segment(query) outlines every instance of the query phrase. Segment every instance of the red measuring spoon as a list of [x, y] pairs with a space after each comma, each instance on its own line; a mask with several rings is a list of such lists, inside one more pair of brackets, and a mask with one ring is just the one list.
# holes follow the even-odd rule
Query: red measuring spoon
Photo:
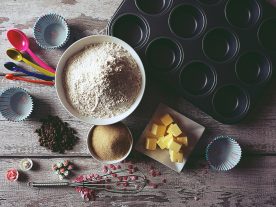
[[31, 51], [29, 47], [29, 40], [27, 36], [21, 31], [17, 29], [10, 29], [7, 33], [7, 37], [10, 42], [17, 50], [21, 51], [25, 51], [31, 56], [33, 60], [37, 62], [40, 66], [53, 73], [56, 71], [44, 62]]
[[15, 76], [12, 74], [6, 74], [5, 77], [6, 79], [13, 80], [19, 80], [32, 83], [41, 84], [51, 86], [55, 85], [54, 84], [54, 82], [50, 81], [46, 81], [40, 80], [30, 79], [21, 77]]

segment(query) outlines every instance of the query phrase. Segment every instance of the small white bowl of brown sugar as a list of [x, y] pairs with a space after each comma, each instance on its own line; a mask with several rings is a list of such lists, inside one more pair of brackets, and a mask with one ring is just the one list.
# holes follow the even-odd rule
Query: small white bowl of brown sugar
[[92, 157], [98, 161], [105, 164], [112, 164], [120, 162], [127, 158], [130, 153], [132, 149], [133, 143], [133, 138], [131, 133], [127, 126], [121, 122], [109, 125], [94, 125], [89, 132], [87, 141], [88, 149]]

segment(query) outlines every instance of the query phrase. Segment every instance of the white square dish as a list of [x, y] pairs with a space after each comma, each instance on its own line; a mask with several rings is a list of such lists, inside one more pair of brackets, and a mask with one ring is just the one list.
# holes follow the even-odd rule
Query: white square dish
[[[157, 108], [154, 114], [143, 132], [134, 148], [140, 152], [165, 165], [173, 170], [180, 173], [186, 163], [188, 158], [190, 154], [201, 137], [205, 129], [205, 127], [195, 122], [169, 107], [161, 103]], [[145, 143], [147, 136], [148, 132], [149, 132], [152, 125], [157, 119], [161, 117], [166, 114], [170, 114], [183, 132], [187, 135], [188, 139], [188, 147], [185, 148], [184, 155], [184, 163], [174, 163], [170, 161], [169, 154], [168, 150], [162, 150], [158, 147], [153, 151], [145, 149]]]

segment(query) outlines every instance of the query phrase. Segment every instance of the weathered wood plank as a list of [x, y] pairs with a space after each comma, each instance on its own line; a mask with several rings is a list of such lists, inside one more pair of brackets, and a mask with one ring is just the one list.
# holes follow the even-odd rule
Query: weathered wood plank
[[[178, 174], [164, 167], [157, 163], [146, 158], [137, 164], [138, 168], [145, 173], [148, 172], [150, 165], [153, 165], [162, 172], [162, 176], [158, 178], [154, 178], [157, 182], [163, 178], [167, 178], [167, 183], [156, 189], [146, 188], [144, 192], [132, 196], [107, 193], [103, 192], [98, 193], [95, 202], [89, 203], [84, 203], [81, 199], [79, 194], [72, 189], [32, 189], [27, 186], [27, 182], [32, 181], [58, 181], [57, 176], [52, 173], [50, 169], [51, 164], [62, 159], [34, 159], [36, 165], [35, 170], [24, 173], [24, 179], [16, 183], [11, 183], [4, 180], [4, 176], [0, 176], [0, 206], [10, 207], [19, 206], [121, 206], [188, 206], [222, 206], [226, 207], [235, 206], [254, 206], [271, 207], [276, 205], [275, 192], [275, 187], [276, 157], [266, 156], [262, 157], [256, 156], [257, 157], [244, 158], [241, 165], [229, 172], [225, 173], [219, 173], [209, 170], [204, 161], [193, 159], [188, 166], [182, 173]], [[75, 174], [100, 173], [100, 165], [88, 158], [76, 159], [71, 160], [77, 164], [79, 169]], [[0, 163], [0, 174], [3, 175], [8, 168], [16, 167], [18, 163], [19, 159], [2, 159]]]
[[[95, 34], [104, 34], [108, 19], [111, 17], [119, 5], [122, 0], [114, 0], [111, 5], [109, 0], [77, 1], [55, 0], [46, 1], [40, 0], [39, 1], [33, 0], [28, 0], [26, 1], [20, 0], [18, 1], [7, 1], [0, 7], [0, 35], [1, 39], [0, 46], [0, 51], [2, 51], [2, 55], [0, 57], [0, 65], [3, 65], [7, 61], [12, 61], [5, 54], [6, 49], [12, 47], [12, 46], [7, 39], [6, 34], [7, 30], [11, 28], [16, 28], [20, 29], [30, 37], [31, 49], [51, 66], [56, 67], [58, 60], [65, 48], [73, 42], [85, 36]], [[65, 17], [68, 21], [71, 31], [71, 37], [68, 43], [64, 48], [57, 50], [44, 50], [38, 47], [35, 42], [33, 36], [33, 26], [38, 17], [49, 12], [55, 12]], [[4, 68], [0, 70], [0, 75], [9, 72]], [[25, 68], [32, 70], [32, 69], [23, 64], [20, 64]], [[27, 14], [23, 16], [18, 14], [19, 10], [21, 14]], [[32, 9], [30, 9], [30, 5], [32, 5]]]
[[[162, 89], [153, 82], [148, 84], [146, 92], [142, 102], [138, 108], [125, 122], [133, 132], [136, 140], [144, 128], [159, 103], [163, 102], [167, 104], [203, 125], [206, 126], [207, 130], [196, 148], [195, 153], [202, 154], [207, 143], [215, 136], [225, 134], [235, 136], [239, 142], [243, 145], [243, 151], [251, 153], [270, 153], [274, 154], [276, 150], [276, 140], [274, 139], [276, 132], [276, 109], [274, 106], [276, 103], [276, 96], [273, 90], [275, 83], [271, 85], [262, 100], [260, 104], [247, 120], [238, 125], [224, 125], [217, 122], [177, 95]], [[0, 155], [3, 156], [18, 155], [18, 156], [27, 154], [35, 156], [40, 155], [52, 155], [52, 153], [39, 146], [37, 140], [38, 139], [34, 131], [39, 125], [38, 120], [50, 114], [59, 116], [64, 120], [68, 121], [79, 132], [80, 140], [79, 144], [71, 151], [66, 154], [71, 155], [87, 155], [86, 142], [86, 138], [90, 125], [81, 122], [69, 115], [61, 105], [55, 92], [55, 88], [19, 82], [11, 82], [0, 77], [0, 89], [13, 86], [24, 87], [35, 99], [35, 109], [33, 114], [28, 121], [17, 123], [9, 122], [0, 117], [0, 126], [1, 136]]]

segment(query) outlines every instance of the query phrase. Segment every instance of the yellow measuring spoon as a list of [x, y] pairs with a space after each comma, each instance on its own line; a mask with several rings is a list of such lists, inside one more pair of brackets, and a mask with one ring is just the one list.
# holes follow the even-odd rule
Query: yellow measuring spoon
[[29, 65], [38, 71], [48, 76], [54, 77], [55, 75], [54, 73], [50, 72], [47, 70], [37, 65], [25, 58], [24, 58], [22, 53], [17, 50], [13, 48], [6, 50], [7, 55], [12, 59], [19, 62], [22, 61]]

